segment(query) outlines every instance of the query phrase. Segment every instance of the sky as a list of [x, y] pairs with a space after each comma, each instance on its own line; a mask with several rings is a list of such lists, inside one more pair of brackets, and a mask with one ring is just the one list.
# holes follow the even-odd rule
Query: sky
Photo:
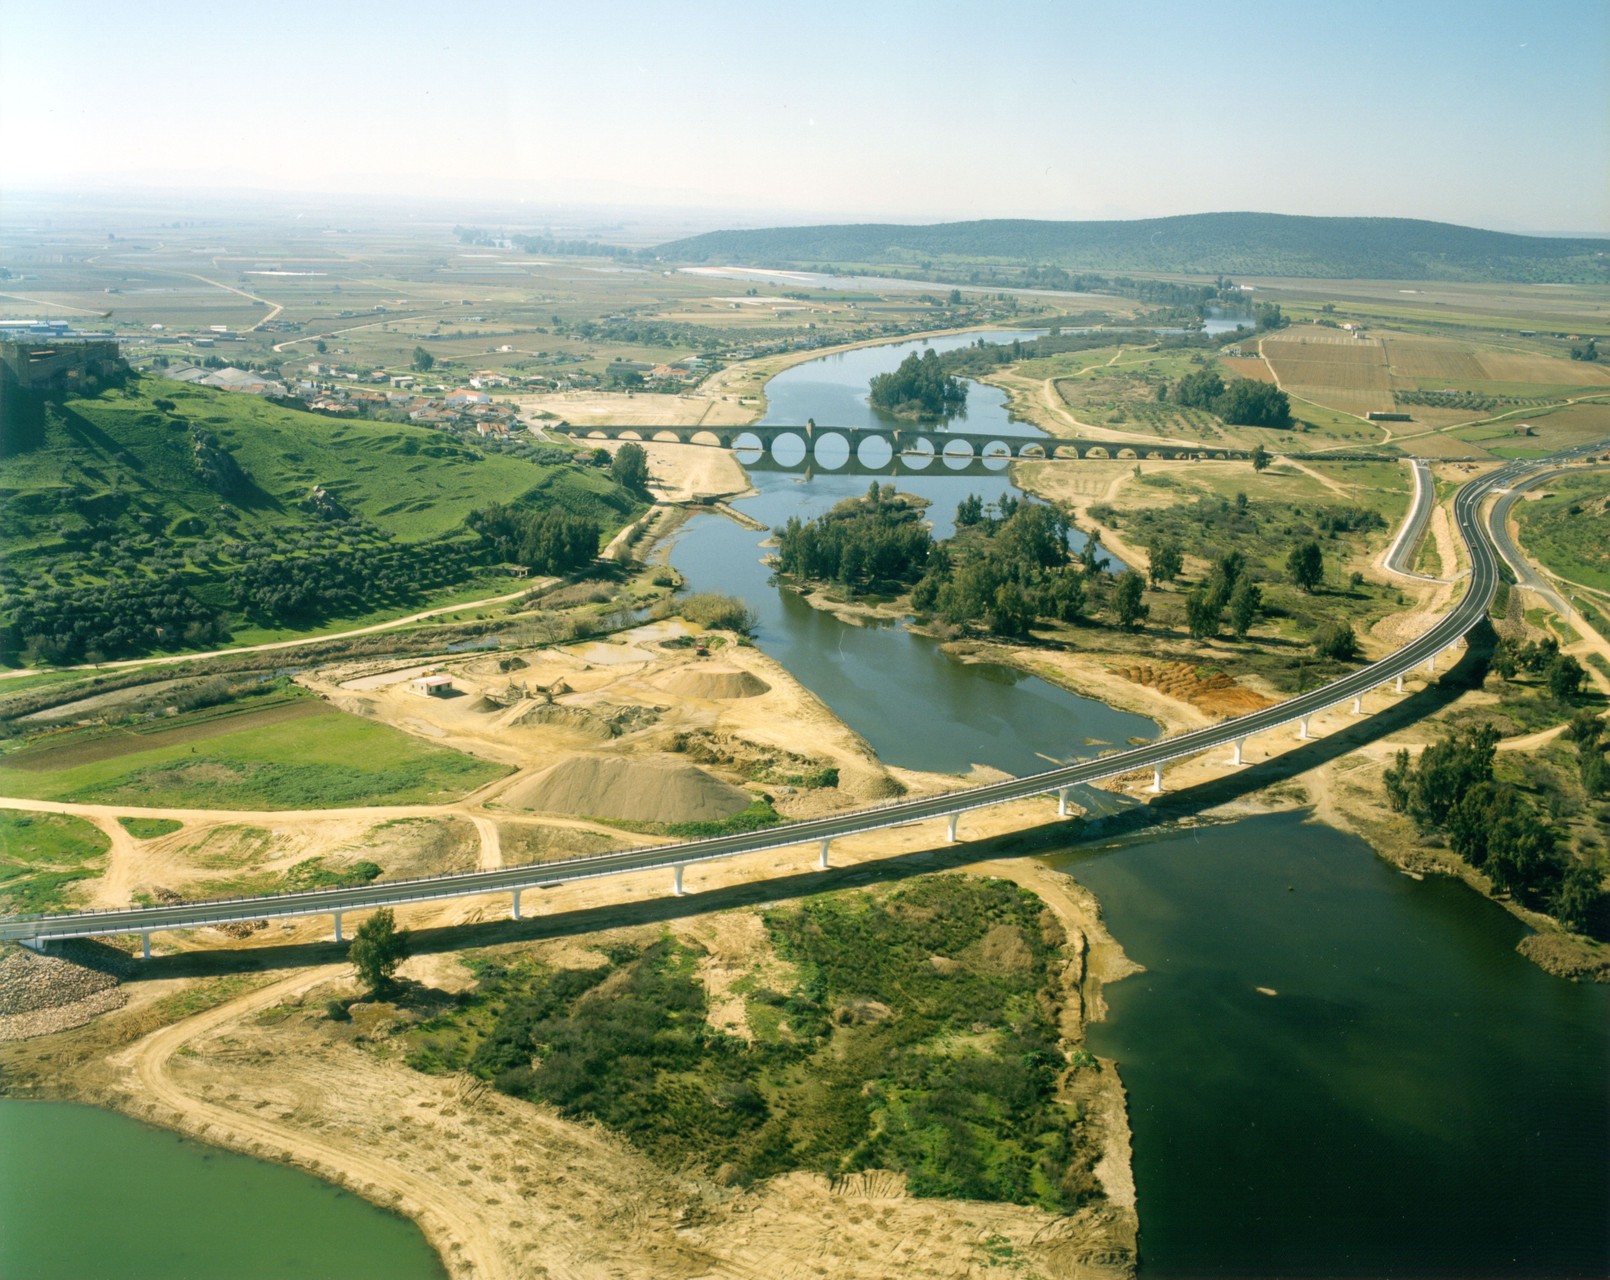
[[687, 209], [725, 225], [841, 220], [926, 222], [970, 218], [1129, 218], [1224, 210], [1426, 218], [1513, 231], [1610, 233], [1610, 0], [1296, 0], [1283, 5], [1167, 0], [1139, 4], [1077, 0], [840, 0], [653, 3], [366, 0], [154, 0], [0, 0], [0, 192], [136, 187], [214, 192], [267, 191]]

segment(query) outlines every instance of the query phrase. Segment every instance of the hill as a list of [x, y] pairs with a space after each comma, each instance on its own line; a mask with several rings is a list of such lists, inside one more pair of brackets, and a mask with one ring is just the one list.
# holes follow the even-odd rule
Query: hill
[[1522, 236], [1436, 222], [1389, 218], [1309, 217], [1233, 211], [1130, 221], [987, 220], [929, 225], [849, 224], [715, 232], [662, 244], [653, 253], [666, 260], [774, 265], [834, 264], [923, 266], [941, 261], [1014, 264], [1053, 264], [1070, 271], [1132, 271], [1205, 275], [1263, 275], [1345, 279], [1436, 279], [1517, 282], [1610, 282], [1610, 240]]
[[508, 587], [490, 543], [465, 525], [471, 513], [498, 503], [529, 510], [555, 508], [593, 521], [607, 534], [635, 514], [638, 502], [600, 471], [570, 463], [486, 452], [457, 436], [416, 426], [332, 419], [238, 394], [130, 374], [95, 394], [54, 396], [10, 390], [0, 411], [0, 538], [7, 551], [0, 573], [0, 657], [15, 663], [21, 654], [57, 661], [217, 644], [245, 629], [297, 629], [340, 618], [407, 612], [432, 596], [486, 582]]

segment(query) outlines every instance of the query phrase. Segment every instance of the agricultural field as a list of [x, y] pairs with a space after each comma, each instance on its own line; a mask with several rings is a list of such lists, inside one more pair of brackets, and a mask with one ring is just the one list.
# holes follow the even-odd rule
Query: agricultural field
[[[1453, 429], [1440, 438], [1447, 441], [1459, 440], [1470, 452], [1479, 449], [1493, 456], [1510, 458], [1543, 457], [1576, 446], [1610, 440], [1610, 400], [1532, 411], [1522, 411], [1506, 414], [1501, 420]], [[1412, 442], [1417, 452], [1424, 443], [1439, 437], [1421, 437]]]
[[300, 691], [129, 727], [58, 732], [0, 757], [0, 794], [22, 798], [153, 807], [273, 810], [448, 802], [506, 774], [508, 768], [425, 743], [405, 733], [338, 710]]
[[1379, 340], [1355, 338], [1350, 334], [1324, 329], [1295, 327], [1263, 338], [1261, 348], [1281, 387], [1297, 398], [1362, 418], [1372, 410], [1393, 410], [1390, 378], [1383, 344]]

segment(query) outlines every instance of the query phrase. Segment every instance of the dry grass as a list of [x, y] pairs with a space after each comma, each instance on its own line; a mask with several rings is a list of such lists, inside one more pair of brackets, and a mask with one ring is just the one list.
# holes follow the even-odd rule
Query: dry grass
[[1231, 376], [1245, 378], [1266, 383], [1272, 383], [1276, 380], [1274, 373], [1264, 359], [1244, 357], [1221, 357], [1219, 362]]

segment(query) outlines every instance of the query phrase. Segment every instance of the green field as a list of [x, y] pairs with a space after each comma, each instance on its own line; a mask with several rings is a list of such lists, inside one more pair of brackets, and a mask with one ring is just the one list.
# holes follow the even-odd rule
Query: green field
[[223, 719], [209, 713], [166, 720], [148, 732], [107, 731], [57, 736], [0, 758], [0, 794], [24, 798], [124, 804], [141, 807], [271, 810], [449, 802], [505, 774], [508, 768], [420, 741], [401, 732], [336, 710], [308, 696]]
[[101, 873], [111, 842], [105, 834], [83, 819], [65, 815], [0, 810], [0, 910], [8, 914], [27, 914], [69, 909], [72, 883]]
[[1523, 548], [1561, 578], [1602, 591], [1610, 591], [1610, 495], [1610, 472], [1601, 469], [1594, 472], [1561, 478], [1549, 483], [1545, 495], [1535, 500], [1517, 502], [1512, 508]]

